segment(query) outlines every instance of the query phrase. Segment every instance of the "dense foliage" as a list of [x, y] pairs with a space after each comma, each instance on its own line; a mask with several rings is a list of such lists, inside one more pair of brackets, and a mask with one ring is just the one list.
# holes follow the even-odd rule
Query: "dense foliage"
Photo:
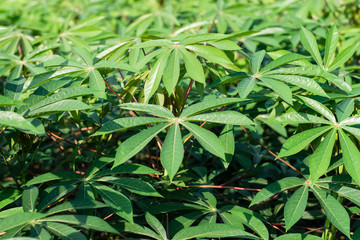
[[360, 87], [359, 83], [360, 21], [359, 0], [219, 0], [215, 1], [203, 0], [138, 0], [3, 0], [0, 9], [0, 239], [122, 239], [138, 238], [172, 240], [221, 238], [244, 239], [312, 240], [321, 239], [360, 239]]

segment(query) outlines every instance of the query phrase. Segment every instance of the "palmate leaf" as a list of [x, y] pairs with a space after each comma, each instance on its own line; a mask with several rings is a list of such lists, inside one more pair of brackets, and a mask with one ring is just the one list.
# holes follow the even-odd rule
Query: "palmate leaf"
[[180, 72], [180, 53], [179, 51], [176, 47], [171, 53], [166, 67], [164, 71], [163, 82], [166, 89], [168, 93], [171, 93], [176, 86], [177, 83], [179, 78]]
[[186, 121], [199, 121], [203, 122], [204, 121], [218, 123], [224, 124], [239, 125], [254, 125], [253, 121], [244, 115], [238, 112], [232, 111], [219, 111], [221, 112], [217, 112], [201, 114], [189, 117], [184, 119]]
[[25, 212], [27, 213], [20, 213], [16, 214], [0, 219], [0, 232], [3, 232], [23, 225], [26, 224], [30, 223], [30, 222], [44, 217], [48, 215], [40, 213], [39, 213]]
[[133, 221], [133, 210], [131, 202], [127, 197], [120, 192], [102, 184], [100, 184], [96, 182], [92, 182], [91, 184], [99, 194], [104, 201], [106, 205], [110, 207], [116, 214], [123, 218], [132, 223]]
[[152, 115], [170, 119], [176, 118], [175, 117], [172, 112], [168, 109], [162, 106], [153, 104], [132, 103], [126, 103], [124, 104], [120, 104], [119, 107], [123, 109], [131, 110], [148, 113], [148, 114], [152, 114]]
[[86, 236], [82, 233], [78, 231], [78, 230], [67, 225], [61, 223], [51, 222], [47, 222], [43, 225], [45, 225], [45, 228], [49, 230], [49, 231], [63, 239], [72, 240], [87, 240]]
[[330, 131], [324, 139], [316, 149], [314, 153], [310, 156], [309, 164], [310, 174], [310, 179], [313, 183], [314, 182], [318, 179], [324, 174], [325, 174], [330, 164], [330, 162], [336, 138], [336, 130], [334, 129]]
[[317, 42], [314, 35], [308, 30], [306, 28], [302, 27], [301, 26], [300, 37], [301, 42], [305, 48], [311, 55], [315, 61], [318, 65], [319, 66], [323, 66], [323, 64], [321, 56], [319, 51]]
[[302, 100], [305, 104], [308, 107], [312, 109], [320, 114], [326, 118], [334, 123], [336, 122], [336, 120], [334, 114], [323, 104], [313, 99], [306, 97], [302, 96], [298, 96], [298, 98]]
[[339, 123], [340, 122], [341, 122], [350, 116], [354, 110], [354, 99], [346, 99], [337, 104], [336, 109], [336, 115]]
[[157, 218], [152, 215], [148, 212], [146, 212], [145, 216], [146, 222], [160, 235], [163, 240], [167, 240], [168, 239], [167, 236], [166, 231], [164, 227]]
[[305, 180], [303, 179], [298, 178], [294, 177], [287, 177], [272, 183], [264, 188], [258, 193], [256, 195], [252, 201], [250, 205], [251, 206], [259, 203], [266, 200], [276, 194], [287, 189], [303, 185], [305, 184]]
[[340, 143], [343, 155], [344, 163], [345, 167], [347, 171], [357, 184], [360, 185], [360, 171], [359, 173], [360, 165], [360, 153], [358, 149], [348, 136], [344, 133], [342, 129], [338, 129], [339, 135]]
[[27, 130], [33, 132], [32, 134], [46, 135], [45, 134], [45, 130], [42, 124], [40, 124], [41, 129], [31, 123], [30, 119], [26, 119], [22, 116], [21, 115], [11, 111], [0, 111], [0, 124], [6, 126], [13, 127], [17, 129], [25, 131]]
[[324, 62], [325, 68], [328, 68], [332, 61], [335, 53], [339, 38], [338, 32], [335, 23], [330, 29], [328, 33], [327, 34], [325, 48]]
[[286, 113], [280, 116], [273, 119], [269, 119], [268, 121], [272, 123], [292, 124], [310, 123], [325, 124], [331, 124], [333, 123], [325, 119], [312, 115], [304, 113], [298, 112], [289, 112], [291, 113]]
[[298, 133], [294, 135], [287, 139], [285, 143], [283, 145], [279, 154], [278, 153], [278, 158], [293, 155], [297, 153], [307, 146], [308, 145], [314, 140], [328, 131], [333, 127], [323, 126], [325, 127], [321, 127], [315, 128]]
[[357, 42], [353, 44], [339, 53], [329, 67], [328, 71], [332, 71], [338, 68], [343, 64], [354, 54], [357, 49], [359, 49], [360, 44]]
[[265, 56], [266, 52], [267, 51], [262, 50], [253, 54], [250, 59], [251, 72], [254, 74], [257, 74], [259, 72], [261, 65], [262, 62]]
[[253, 77], [248, 77], [239, 82], [241, 83], [239, 83], [237, 86], [237, 89], [239, 94], [241, 98], [246, 98], [251, 91], [252, 91], [256, 84], [256, 79]]
[[187, 122], [180, 122], [183, 126], [187, 128], [195, 137], [200, 144], [207, 150], [211, 153], [215, 155], [224, 160], [225, 160], [225, 154], [220, 141], [216, 135], [210, 131], [191, 123]]
[[314, 235], [306, 234], [290, 233], [292, 234], [285, 234], [281, 236], [276, 238], [275, 240], [322, 240], [323, 238]]
[[182, 48], [178, 48], [181, 52], [185, 65], [186, 71], [187, 73], [190, 77], [191, 78], [200, 83], [205, 84], [205, 77], [202, 65], [198, 59], [196, 58], [195, 54], [188, 51]]
[[39, 194], [39, 190], [37, 187], [33, 186], [28, 186], [23, 192], [22, 196], [22, 200], [23, 208], [24, 212], [34, 212], [36, 207], [37, 199]]
[[324, 210], [327, 217], [330, 221], [336, 227], [344, 234], [348, 237], [350, 238], [350, 219], [348, 214], [344, 207], [333, 197], [331, 195], [320, 189], [319, 190], [316, 186], [312, 188], [314, 194], [319, 201], [321, 205]]
[[184, 155], [184, 146], [183, 148], [181, 133], [179, 123], [174, 123], [169, 130], [164, 142], [162, 146], [162, 149], [160, 155], [161, 162], [163, 166], [169, 175], [170, 180], [171, 182], [173, 178], [176, 174], [182, 162]]
[[219, 139], [222, 144], [224, 150], [225, 156], [225, 161], [222, 161], [226, 169], [228, 167], [233, 158], [233, 156], [235, 152], [235, 143], [234, 130], [234, 126], [232, 125], [226, 124], [228, 125], [225, 125], [222, 131], [219, 136]]
[[82, 178], [82, 176], [78, 174], [68, 171], [53, 171], [55, 172], [51, 172], [40, 175], [28, 181], [25, 185], [26, 186], [28, 186], [46, 182], [56, 180], [65, 180], [76, 179], [81, 180]]
[[333, 183], [316, 183], [316, 185], [320, 186], [320, 187], [328, 189], [335, 192], [345, 198], [352, 202], [360, 207], [360, 190], [358, 189], [353, 188]]
[[266, 77], [259, 77], [259, 79], [263, 82], [265, 86], [271, 89], [276, 93], [284, 100], [291, 105], [293, 104], [292, 99], [292, 92], [288, 85], [285, 84], [276, 80]]
[[124, 224], [123, 222], [123, 231], [126, 232], [130, 232], [136, 234], [150, 237], [154, 239], [161, 240], [163, 240], [161, 236], [160, 236], [156, 233], [150, 229], [146, 227], [133, 223], [129, 223], [125, 222]]
[[288, 201], [286, 202], [284, 210], [284, 215], [286, 227], [286, 231], [288, 231], [302, 216], [305, 210], [307, 204], [308, 196], [308, 186], [303, 186], [301, 187], [295, 191]]
[[105, 83], [103, 78], [98, 70], [92, 70], [90, 71], [89, 72], [89, 85], [90, 89], [94, 90], [94, 96], [98, 98], [105, 98], [105, 90], [106, 88]]
[[173, 240], [185, 240], [195, 238], [216, 238], [235, 237], [239, 237], [245, 239], [261, 239], [254, 235], [246, 232], [240, 229], [236, 226], [229, 225], [227, 224], [214, 223], [210, 224], [204, 224], [197, 226], [185, 228], [176, 233], [172, 239]]
[[123, 163], [128, 160], [136, 154], [141, 150], [160, 132], [171, 124], [172, 123], [162, 123], [145, 130], [131, 137], [126, 140], [118, 147], [113, 168]]
[[307, 58], [306, 56], [294, 53], [290, 53], [285, 55], [284, 55], [274, 60], [262, 68], [260, 72], [260, 75], [262, 75], [270, 70], [271, 70], [282, 65], [293, 62], [299, 60]]

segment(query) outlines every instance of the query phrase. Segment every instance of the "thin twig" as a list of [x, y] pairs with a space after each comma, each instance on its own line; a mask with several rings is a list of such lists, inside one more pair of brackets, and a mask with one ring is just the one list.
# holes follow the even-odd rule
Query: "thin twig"
[[249, 188], [237, 187], [229, 186], [213, 185], [190, 185], [188, 186], [183, 186], [186, 188], [210, 188], [227, 189], [231, 189], [243, 191], [257, 191], [257, 192], [261, 191], [261, 189]]
[[120, 100], [123, 102], [124, 102], [124, 98], [123, 100], [114, 90], [107, 82], [103, 77], [103, 79], [104, 81], [107, 86], [118, 98]]
[[0, 135], [5, 131], [6, 127], [3, 127], [0, 131]]
[[192, 87], [194, 81], [192, 78], [188, 86], [185, 97], [183, 103], [182, 107], [180, 111], [181, 114], [183, 110], [186, 103], [186, 101], [188, 97]]

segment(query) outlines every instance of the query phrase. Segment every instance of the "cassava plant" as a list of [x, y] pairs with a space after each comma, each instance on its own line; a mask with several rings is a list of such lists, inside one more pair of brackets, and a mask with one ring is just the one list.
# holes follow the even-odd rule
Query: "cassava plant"
[[43, 1], [5, 0], [0, 9], [0, 239], [148, 239], [171, 240], [198, 239], [246, 239], [307, 240], [360, 239], [360, 172], [359, 61], [360, 45], [358, 1], [312, 0], [307, 1], [265, 0], [170, 1], [65, 0]]

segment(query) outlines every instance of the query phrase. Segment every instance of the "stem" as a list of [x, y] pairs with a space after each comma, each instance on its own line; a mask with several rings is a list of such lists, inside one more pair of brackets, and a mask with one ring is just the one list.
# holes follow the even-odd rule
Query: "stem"
[[[145, 57], [147, 54], [145, 52], [144, 48], [142, 48], [142, 51]], [[147, 64], [148, 70], [152, 70], [151, 69], [148, 61]]]
[[181, 114], [183, 110], [186, 103], [186, 101], [188, 97], [192, 87], [194, 81], [192, 78], [188, 86], [185, 97], [183, 102], [182, 107], [180, 111], [180, 115]]

